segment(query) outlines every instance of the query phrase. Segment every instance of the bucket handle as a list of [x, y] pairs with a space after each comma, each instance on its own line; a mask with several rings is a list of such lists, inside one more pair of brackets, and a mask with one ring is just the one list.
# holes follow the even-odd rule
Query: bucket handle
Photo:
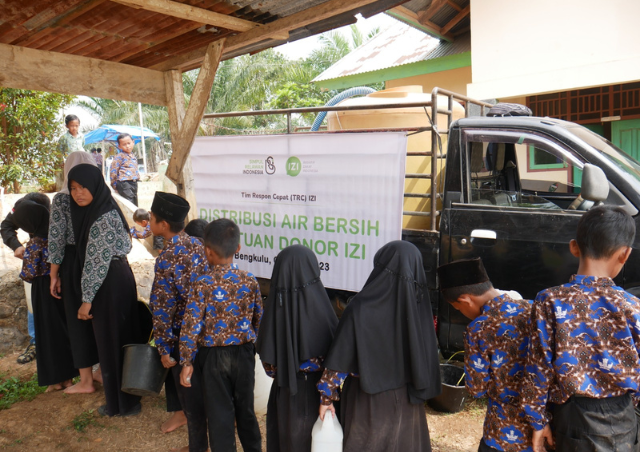
[[[450, 357], [445, 363], [446, 364], [448, 364], [454, 356], [455, 357], [457, 354], [464, 353], [464, 350], [459, 350], [461, 351], [456, 352], [452, 355]], [[466, 372], [463, 372], [462, 376], [461, 376], [456, 385], [456, 386], [460, 386], [460, 384], [464, 378], [466, 374]]]

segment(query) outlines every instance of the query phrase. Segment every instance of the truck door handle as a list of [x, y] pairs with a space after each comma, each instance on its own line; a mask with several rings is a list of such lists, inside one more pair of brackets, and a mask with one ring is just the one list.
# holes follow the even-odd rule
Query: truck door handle
[[497, 238], [497, 234], [496, 232], [492, 230], [482, 229], [476, 229], [471, 232], [470, 237], [472, 238], [485, 239], [496, 240]]

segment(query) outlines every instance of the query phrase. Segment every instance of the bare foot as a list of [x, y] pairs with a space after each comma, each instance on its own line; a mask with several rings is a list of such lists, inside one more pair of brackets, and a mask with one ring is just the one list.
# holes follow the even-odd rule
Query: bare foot
[[183, 411], [176, 411], [170, 418], [161, 425], [161, 430], [163, 433], [167, 433], [171, 432], [184, 425], [186, 425], [187, 421], [186, 417]]
[[98, 382], [103, 385], [103, 381], [101, 369], [102, 368], [98, 367], [97, 370], [92, 373], [92, 377], [94, 381]]
[[174, 448], [170, 449], [170, 452], [189, 452], [189, 446], [185, 446], [181, 448]]
[[73, 385], [73, 380], [71, 379], [69, 380], [67, 380], [61, 383], [62, 388], [66, 389], [67, 388]]
[[87, 384], [81, 381], [76, 384], [65, 389], [64, 393], [68, 394], [91, 393], [95, 392], [92, 380]]
[[44, 391], [47, 393], [62, 390], [63, 388], [64, 387], [60, 384], [55, 384], [53, 385], [49, 385], [47, 389]]

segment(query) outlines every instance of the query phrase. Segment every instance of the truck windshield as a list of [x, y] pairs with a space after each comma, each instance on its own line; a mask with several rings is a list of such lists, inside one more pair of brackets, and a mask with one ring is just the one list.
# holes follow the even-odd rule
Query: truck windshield
[[574, 134], [597, 150], [626, 174], [633, 184], [637, 186], [640, 181], [640, 163], [620, 149], [604, 138], [584, 127], [579, 126], [568, 127]]

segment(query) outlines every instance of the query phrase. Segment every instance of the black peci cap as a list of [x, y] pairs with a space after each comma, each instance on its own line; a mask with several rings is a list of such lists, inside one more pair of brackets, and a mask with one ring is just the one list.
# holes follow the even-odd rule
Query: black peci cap
[[481, 258], [474, 258], [454, 261], [448, 264], [438, 267], [438, 273], [441, 289], [449, 289], [464, 286], [484, 283], [490, 281], [483, 264]]
[[190, 209], [189, 203], [183, 198], [174, 194], [163, 192], [156, 192], [154, 198], [150, 211], [167, 221], [177, 222], [184, 221]]

